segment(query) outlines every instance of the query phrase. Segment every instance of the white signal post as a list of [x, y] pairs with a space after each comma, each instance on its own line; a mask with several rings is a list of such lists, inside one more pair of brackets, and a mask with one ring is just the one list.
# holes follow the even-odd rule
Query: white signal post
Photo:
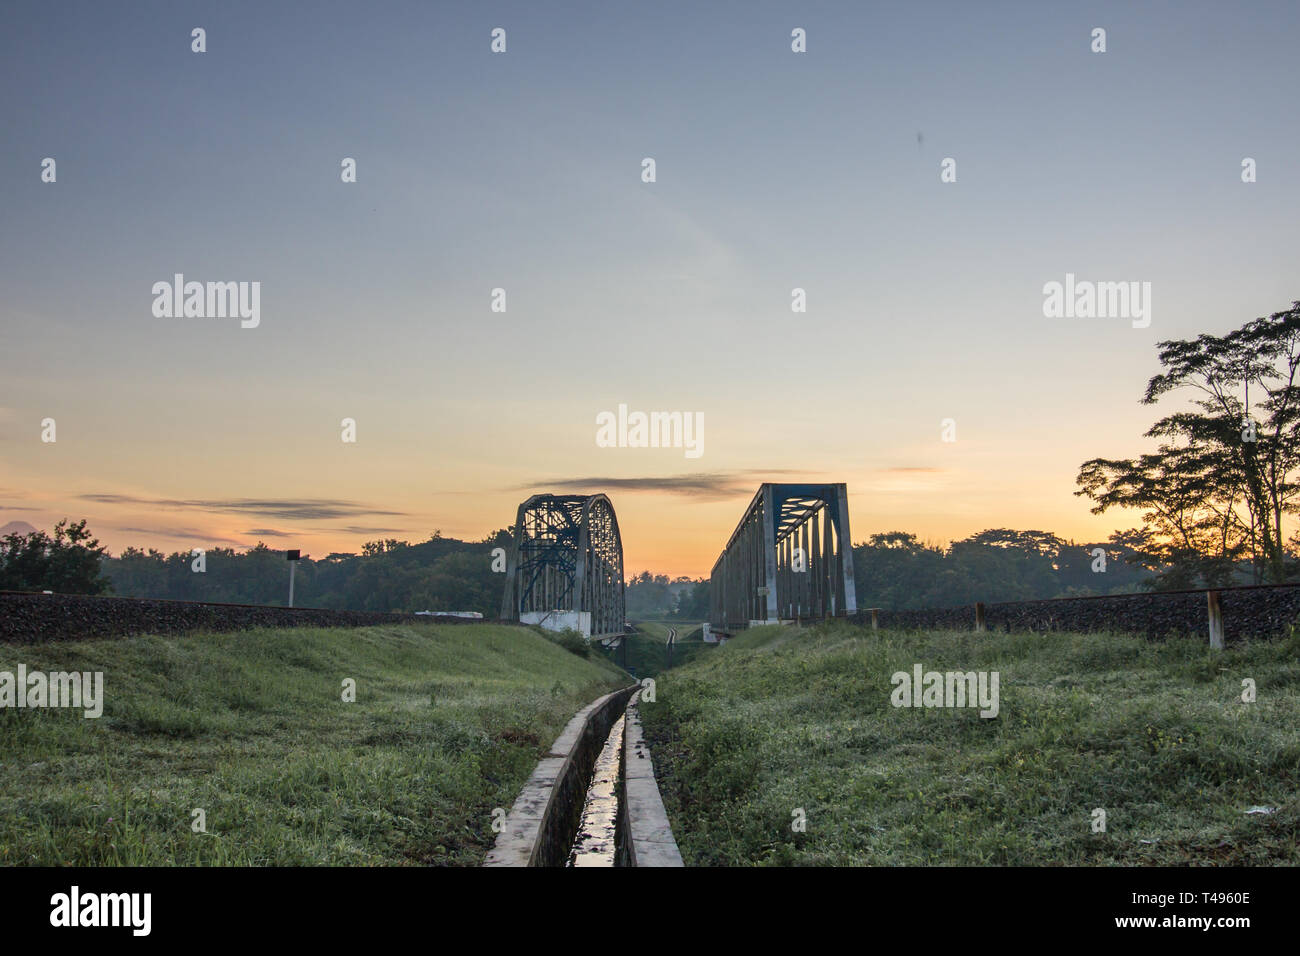
[[287, 550], [286, 556], [290, 566], [290, 571], [289, 594], [288, 605], [291, 609], [294, 605], [294, 574], [297, 562], [300, 560], [300, 550], [297, 549]]

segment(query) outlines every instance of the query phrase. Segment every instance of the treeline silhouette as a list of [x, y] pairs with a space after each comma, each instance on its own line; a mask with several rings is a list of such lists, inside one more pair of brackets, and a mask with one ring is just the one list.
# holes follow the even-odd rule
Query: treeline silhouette
[[[1038, 530], [989, 529], [945, 546], [923, 542], [914, 534], [898, 531], [876, 534], [853, 547], [855, 585], [858, 606], [906, 610], [991, 602], [1127, 593], [1158, 585], [1160, 579], [1141, 563], [1143, 555], [1117, 541], [1081, 544]], [[630, 579], [627, 592], [628, 617], [667, 617], [699, 621], [709, 619], [709, 581], [641, 573]]]
[[1157, 583], [1150, 570], [1136, 563], [1138, 556], [1133, 550], [1115, 542], [1078, 543], [1038, 530], [989, 529], [945, 546], [921, 542], [914, 534], [897, 531], [872, 535], [868, 541], [853, 547], [856, 594], [859, 608], [878, 607], [895, 611], [967, 604], [1137, 592]]
[[[1180, 564], [1160, 564], [1131, 532], [1113, 535], [1105, 542], [1077, 543], [1040, 530], [989, 529], [942, 547], [901, 530], [876, 534], [853, 547], [857, 607], [908, 610], [968, 604], [1126, 593], [1198, 585]], [[117, 596], [267, 605], [286, 604], [289, 573], [284, 551], [260, 544], [243, 552], [224, 547], [205, 550], [201, 560], [192, 552], [167, 553], [130, 547], [114, 558], [92, 538], [84, 520], [71, 525], [65, 519], [50, 536], [44, 532], [0, 537], [0, 589], [85, 594], [111, 593]], [[360, 554], [332, 553], [318, 560], [304, 555], [294, 574], [297, 606], [360, 611], [476, 611], [491, 619], [499, 615], [504, 581], [500, 549], [509, 549], [510, 531], [503, 528], [477, 542], [443, 537], [437, 532], [419, 544], [390, 539], [366, 543]], [[672, 578], [643, 571], [627, 579], [626, 600], [628, 620], [671, 618], [697, 622], [709, 619], [709, 579]], [[1255, 577], [1251, 561], [1243, 560], [1215, 579], [1221, 583], [1250, 583]], [[1287, 570], [1299, 570], [1289, 551], [1284, 555]]]
[[[416, 544], [390, 539], [366, 543], [361, 554], [333, 552], [318, 560], [304, 555], [295, 572], [295, 605], [363, 611], [477, 611], [490, 618], [500, 614], [504, 576], [493, 570], [493, 548], [508, 548], [511, 533], [502, 529], [480, 541], [465, 541], [434, 534], [427, 540]], [[115, 595], [197, 601], [279, 605], [287, 602], [289, 568], [284, 552], [259, 544], [243, 553], [226, 547], [206, 550], [201, 574], [194, 569], [196, 558], [190, 552], [165, 553], [128, 547], [120, 556], [102, 561], [103, 572]]]
[[[1145, 565], [1149, 556], [1115, 541], [1080, 544], [1037, 530], [990, 529], [945, 546], [922, 542], [916, 535], [899, 531], [876, 534], [853, 548], [858, 606], [902, 610], [963, 604], [1130, 592], [1184, 582], [1182, 575], [1162, 576]], [[206, 549], [201, 559], [192, 552], [166, 553], [132, 547], [110, 558], [82, 522], [60, 522], [53, 537], [43, 532], [0, 538], [0, 589], [32, 590], [278, 606], [286, 603], [289, 571], [284, 551], [260, 544], [243, 552], [228, 548]], [[503, 528], [477, 542], [443, 537], [437, 532], [419, 544], [391, 539], [368, 542], [359, 554], [335, 552], [317, 560], [305, 555], [294, 572], [296, 605], [359, 611], [477, 611], [490, 618], [499, 615], [504, 580], [498, 548], [509, 549], [510, 532]], [[640, 573], [629, 577], [625, 594], [629, 620], [664, 617], [695, 621], [708, 619], [709, 580]], [[1250, 568], [1244, 564], [1236, 575], [1241, 584], [1250, 580]]]

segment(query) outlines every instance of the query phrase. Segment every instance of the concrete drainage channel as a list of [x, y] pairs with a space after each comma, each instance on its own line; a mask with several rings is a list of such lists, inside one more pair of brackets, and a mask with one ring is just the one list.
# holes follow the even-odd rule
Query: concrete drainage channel
[[484, 866], [683, 866], [683, 862], [675, 842], [654, 777], [652, 760], [642, 735], [637, 703], [639, 688], [635, 685], [603, 696], [577, 713], [537, 766], [510, 811]]

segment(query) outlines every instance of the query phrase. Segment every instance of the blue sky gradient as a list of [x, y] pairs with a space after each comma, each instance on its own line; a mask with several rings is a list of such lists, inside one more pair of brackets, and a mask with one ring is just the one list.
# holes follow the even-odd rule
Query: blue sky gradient
[[[1004, 524], [1099, 538], [1137, 518], [1095, 519], [1071, 492], [1079, 461], [1141, 451], [1153, 411], [1137, 404], [1160, 340], [1226, 330], [1300, 298], [1299, 3], [497, 4], [10, 4], [0, 39], [0, 203], [0, 522], [88, 515], [106, 541], [179, 548], [196, 535], [252, 544], [238, 515], [87, 502], [85, 494], [185, 500], [280, 496], [345, 499], [396, 512], [372, 528], [478, 536], [508, 523], [523, 492], [562, 478], [727, 474], [751, 488], [769, 471], [849, 481], [855, 538], [898, 527], [941, 540]], [[705, 574], [749, 495], [643, 495], [616, 498], [632, 569]], [[594, 415], [619, 405], [704, 412], [707, 454], [595, 448]], [[194, 280], [260, 280], [263, 318], [255, 331], [223, 319], [155, 319], [149, 287], [179, 271]], [[1041, 286], [1065, 276], [1153, 283], [1153, 323], [1043, 318]], [[355, 522], [282, 526], [317, 550], [358, 549]], [[358, 446], [340, 449], [338, 420], [360, 422]], [[59, 420], [58, 447], [38, 442], [44, 416]], [[958, 419], [958, 443], [938, 442], [942, 418]], [[490, 289], [507, 288], [508, 313], [489, 312]], [[340, 183], [341, 158], [357, 158], [358, 183]], [[793, 286], [808, 290], [808, 314], [790, 313]], [[489, 31], [507, 29], [508, 53], [491, 54]], [[791, 28], [807, 29], [808, 53], [790, 52]], [[207, 29], [207, 53], [190, 52], [191, 27]], [[44, 156], [57, 158], [58, 183], [39, 181]], [[1090, 31], [1106, 28], [1108, 52], [1090, 53]], [[939, 182], [942, 158], [957, 160], [957, 183]], [[658, 182], [639, 181], [644, 156], [656, 158]], [[1245, 156], [1258, 161], [1258, 183], [1240, 182]]]

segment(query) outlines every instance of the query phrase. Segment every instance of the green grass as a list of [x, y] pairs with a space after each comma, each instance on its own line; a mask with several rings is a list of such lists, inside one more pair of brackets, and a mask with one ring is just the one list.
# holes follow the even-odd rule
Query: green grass
[[[346, 629], [289, 629], [64, 643], [27, 647], [0, 644], [0, 669], [104, 671], [104, 714], [95, 720], [67, 710], [0, 709], [0, 864], [81, 865], [321, 865], [478, 864], [492, 843], [492, 809], [509, 808], [539, 757], [578, 708], [630, 679], [605, 661], [581, 658], [527, 629], [492, 625], [420, 625]], [[207, 833], [192, 833], [192, 809], [205, 810]], [[343, 679], [356, 680], [356, 703], [342, 702]]]
[[[1200, 640], [1151, 641], [1120, 635], [870, 632], [839, 623], [810, 628], [770, 627], [753, 630], [689, 666], [660, 675], [656, 703], [641, 706], [672, 825], [687, 865], [799, 864], [804, 865], [1077, 865], [1300, 864], [1300, 640], [1294, 638], [1212, 651]], [[984, 720], [974, 710], [894, 708], [890, 676], [917, 663], [929, 670], [997, 670], [1000, 674], [1000, 715]], [[1242, 703], [1242, 678], [1256, 680], [1258, 701]], [[1094, 807], [1106, 810], [1106, 833], [1090, 832]], [[796, 808], [806, 814], [806, 833], [791, 830]], [[1272, 816], [1245, 815], [1255, 805], [1279, 808]]]

